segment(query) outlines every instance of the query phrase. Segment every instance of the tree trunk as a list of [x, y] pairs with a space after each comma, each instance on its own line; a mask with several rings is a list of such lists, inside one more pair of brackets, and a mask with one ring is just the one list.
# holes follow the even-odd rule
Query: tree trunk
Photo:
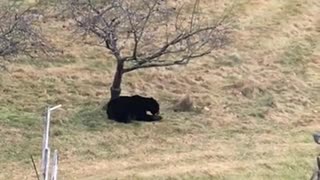
[[124, 63], [122, 61], [118, 61], [117, 66], [116, 73], [115, 71], [114, 79], [112, 85], [110, 89], [111, 93], [111, 99], [113, 99], [119, 97], [121, 93], [121, 85], [123, 73]]

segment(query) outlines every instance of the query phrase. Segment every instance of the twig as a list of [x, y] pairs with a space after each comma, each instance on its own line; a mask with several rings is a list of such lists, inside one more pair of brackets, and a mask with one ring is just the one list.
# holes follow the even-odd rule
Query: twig
[[33, 167], [34, 169], [38, 180], [40, 180], [40, 179], [36, 166], [32, 155], [30, 155], [32, 161]]

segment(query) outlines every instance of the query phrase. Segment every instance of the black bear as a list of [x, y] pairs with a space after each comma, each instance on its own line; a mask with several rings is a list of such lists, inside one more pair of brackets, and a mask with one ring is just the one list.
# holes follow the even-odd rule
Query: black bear
[[[133, 95], [135, 96], [121, 96], [117, 98], [110, 100], [107, 105], [106, 105], [108, 118], [114, 120], [118, 122], [126, 123], [130, 123], [132, 121], [130, 120], [145, 121], [157, 121], [161, 119], [161, 116], [158, 115], [160, 109], [159, 104], [154, 98], [150, 98], [144, 97], [137, 95]], [[152, 115], [146, 114], [148, 110]]]

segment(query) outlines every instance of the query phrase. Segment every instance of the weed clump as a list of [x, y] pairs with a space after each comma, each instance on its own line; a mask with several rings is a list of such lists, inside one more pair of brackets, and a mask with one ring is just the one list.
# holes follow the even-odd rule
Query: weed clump
[[174, 111], [179, 112], [189, 112], [194, 110], [194, 103], [192, 99], [189, 94], [188, 94], [184, 96], [180, 99], [178, 101], [175, 105], [174, 107]]

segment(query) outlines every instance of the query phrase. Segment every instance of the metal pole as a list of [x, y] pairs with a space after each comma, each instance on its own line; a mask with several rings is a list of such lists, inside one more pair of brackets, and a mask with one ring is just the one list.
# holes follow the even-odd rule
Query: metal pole
[[50, 115], [50, 109], [49, 105], [46, 109], [45, 118], [44, 116], [43, 123], [43, 136], [42, 153], [41, 170], [41, 172], [44, 179], [45, 177], [45, 163], [46, 157], [45, 150], [48, 146], [48, 128], [46, 127], [50, 126], [50, 121], [49, 123]]
[[45, 132], [46, 132], [45, 147], [46, 149], [49, 145], [49, 138], [50, 124], [50, 119], [51, 113], [50, 108], [48, 108], [47, 115], [46, 129]]
[[[57, 106], [50, 108], [50, 106], [47, 107], [46, 111], [46, 115], [44, 119], [43, 128], [44, 130], [43, 135], [42, 154], [42, 162], [41, 167], [43, 178], [44, 180], [48, 180], [49, 179], [49, 175], [50, 157], [49, 139], [50, 133], [50, 125], [51, 111], [52, 111], [61, 107], [61, 105], [57, 105]], [[58, 168], [56, 164], [58, 163], [56, 162], [54, 162], [52, 174], [56, 174], [55, 176], [53, 175], [51, 176], [55, 178], [54, 180], [56, 180], [57, 179], [57, 172], [55, 172]], [[54, 157], [54, 161], [57, 161], [57, 153], [55, 150]]]
[[54, 151], [53, 162], [53, 166], [51, 174], [51, 180], [57, 180], [58, 178], [57, 179], [58, 175], [58, 151], [56, 150]]
[[51, 111], [52, 111], [61, 107], [63, 105], [58, 105], [56, 106], [49, 109]]
[[44, 175], [44, 180], [48, 180], [49, 176], [49, 171], [50, 157], [50, 148], [46, 148], [45, 151], [45, 175], [44, 173], [45, 177]]

